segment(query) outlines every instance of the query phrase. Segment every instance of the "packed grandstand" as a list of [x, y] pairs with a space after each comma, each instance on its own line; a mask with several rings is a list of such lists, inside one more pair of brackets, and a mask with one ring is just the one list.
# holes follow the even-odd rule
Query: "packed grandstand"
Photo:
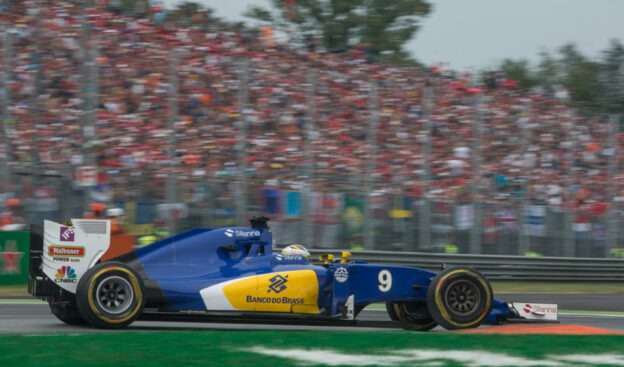
[[[426, 190], [428, 197], [458, 206], [478, 200], [496, 207], [500, 227], [517, 220], [517, 208], [513, 200], [525, 192], [529, 204], [574, 211], [577, 224], [591, 221], [582, 217], [606, 215], [612, 200], [623, 197], [614, 168], [623, 163], [617, 154], [622, 138], [613, 134], [608, 118], [583, 116], [568, 104], [565, 93], [519, 90], [513, 81], [493, 77], [484, 81], [471, 74], [452, 72], [441, 67], [405, 68], [370, 63], [365, 52], [357, 47], [340, 54], [293, 47], [262, 36], [218, 30], [209, 26], [180, 26], [168, 21], [162, 13], [118, 14], [97, 6], [88, 9], [86, 20], [90, 30], [87, 46], [96, 53], [98, 105], [95, 110], [95, 141], [84, 136], [83, 38], [82, 7], [66, 1], [48, 1], [38, 7], [31, 1], [14, 1], [0, 12], [0, 21], [11, 31], [11, 60], [3, 59], [3, 68], [9, 69], [5, 156], [14, 173], [25, 167], [36, 167], [38, 172], [70, 172], [86, 163], [86, 152], [92, 152], [101, 171], [99, 183], [111, 188], [102, 199], [110, 203], [147, 200], [165, 201], [166, 174], [174, 171], [178, 187], [178, 201], [191, 205], [205, 199], [203, 184], [212, 184], [212, 197], [232, 198], [236, 189], [230, 184], [240, 168], [238, 145], [242, 118], [247, 122], [244, 168], [251, 202], [277, 221], [300, 216], [296, 194], [291, 202], [285, 193], [280, 204], [274, 199], [279, 192], [298, 193], [304, 183], [311, 183], [320, 215], [318, 223], [330, 224], [350, 220], [343, 210], [350, 194], [361, 194], [366, 182], [372, 182], [373, 201], [389, 203], [396, 219], [408, 217], [401, 210], [413, 210], [403, 202], [420, 200]], [[172, 73], [177, 83], [178, 117], [170, 127]], [[371, 119], [377, 119], [374, 140], [370, 136]], [[371, 104], [371, 86], [376, 85], [376, 100]], [[429, 101], [424, 92], [428, 87], [433, 91]], [[461, 217], [449, 225], [461, 227]], [[175, 151], [171, 151], [172, 133], [175, 137]], [[241, 88], [249, 92], [242, 100]], [[37, 68], [35, 54], [42, 68]]]

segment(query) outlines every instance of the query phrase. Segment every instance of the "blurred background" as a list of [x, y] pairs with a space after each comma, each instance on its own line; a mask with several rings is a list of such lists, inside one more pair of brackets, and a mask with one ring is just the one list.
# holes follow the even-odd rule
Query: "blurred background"
[[3, 229], [12, 231], [46, 219], [63, 222], [72, 217], [108, 217], [139, 247], [194, 227], [246, 226], [252, 216], [268, 216], [277, 244], [299, 243], [311, 248], [326, 248], [572, 257], [624, 257], [624, 236], [621, 114], [624, 110], [624, 47], [616, 39], [596, 58], [588, 58], [571, 43], [542, 54], [538, 65], [510, 58], [484, 70], [456, 71], [441, 64], [426, 65], [413, 58], [403, 46], [417, 34], [425, 17], [435, 17], [435, 8], [425, 0], [377, 1], [322, 1], [272, 0], [267, 6], [247, 9], [249, 23], [221, 19], [199, 2], [179, 2], [175, 6], [147, 0], [23, 1], [0, 0], [0, 117], [0, 193]]

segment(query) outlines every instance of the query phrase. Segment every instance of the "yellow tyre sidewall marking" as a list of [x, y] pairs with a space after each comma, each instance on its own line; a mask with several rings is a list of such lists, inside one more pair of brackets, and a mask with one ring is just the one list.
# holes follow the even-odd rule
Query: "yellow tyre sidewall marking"
[[392, 304], [392, 308], [393, 307], [395, 313], [399, 319], [400, 321], [403, 318], [401, 314], [402, 311], [398, 304], [396, 302]]
[[[435, 291], [435, 303], [443, 318], [452, 325], [459, 327], [470, 327], [475, 325], [487, 316], [487, 312], [490, 308], [492, 298], [489, 287], [483, 278], [472, 272], [462, 269], [451, 271], [442, 278], [439, 281]], [[458, 273], [470, 274], [475, 277], [483, 287], [486, 295], [486, 306], [483, 313], [476, 319], [472, 322], [466, 323], [461, 323], [453, 321], [445, 308], [440, 289], [449, 277]]]
[[[106, 322], [114, 324], [122, 323], [132, 318], [139, 310], [142, 303], [142, 292], [138, 280], [134, 275], [134, 274], [127, 269], [122, 267], [108, 267], [101, 270], [94, 274], [89, 285], [88, 296], [89, 305], [91, 309], [97, 317]], [[93, 294], [96, 280], [105, 273], [112, 271], [119, 271], [127, 274], [134, 291], [137, 303], [136, 302], [137, 307], [125, 317], [118, 319], [113, 319], [102, 314], [95, 304]]]

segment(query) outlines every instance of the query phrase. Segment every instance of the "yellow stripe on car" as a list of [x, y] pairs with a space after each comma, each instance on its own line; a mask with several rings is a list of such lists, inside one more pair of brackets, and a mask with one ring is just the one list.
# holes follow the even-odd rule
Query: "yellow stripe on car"
[[234, 309], [250, 311], [271, 312], [291, 312], [311, 314], [318, 313], [318, 297], [319, 291], [317, 275], [313, 270], [298, 270], [270, 273], [246, 278], [230, 283], [223, 287], [223, 293]]

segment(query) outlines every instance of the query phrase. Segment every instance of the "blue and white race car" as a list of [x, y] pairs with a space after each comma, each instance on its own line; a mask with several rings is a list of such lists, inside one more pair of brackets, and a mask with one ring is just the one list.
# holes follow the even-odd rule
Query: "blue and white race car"
[[373, 303], [385, 304], [390, 318], [412, 329], [429, 330], [438, 325], [451, 330], [477, 327], [484, 322], [502, 323], [511, 318], [522, 317], [513, 305], [495, 299], [489, 282], [476, 270], [462, 267], [446, 269], [438, 273], [413, 267], [373, 264], [350, 260], [349, 252], [343, 252], [341, 258], [334, 260], [330, 254], [323, 258], [324, 263], [315, 264], [310, 261], [308, 251], [301, 245], [288, 246], [282, 252], [274, 253], [272, 235], [266, 218], [253, 218], [249, 228], [237, 227], [213, 229], [194, 229], [106, 261], [100, 260], [110, 246], [110, 222], [106, 220], [75, 219], [65, 225], [46, 220], [43, 227], [31, 229], [29, 293], [49, 302], [52, 313], [63, 322], [70, 324], [88, 324], [102, 328], [124, 328], [139, 318], [149, 314], [151, 319], [158, 319], [158, 315], [215, 315], [226, 318], [230, 315], [268, 315], [291, 318], [295, 316], [315, 320], [354, 320], [362, 309]]

